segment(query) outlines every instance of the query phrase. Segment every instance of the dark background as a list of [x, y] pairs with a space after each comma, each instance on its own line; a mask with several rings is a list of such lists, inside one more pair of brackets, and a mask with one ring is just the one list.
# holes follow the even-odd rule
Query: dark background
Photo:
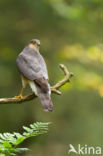
[[[78, 144], [91, 146], [99, 146], [103, 147], [103, 78], [102, 80], [103, 72], [103, 0], [14, 0], [0, 0], [0, 98], [5, 97], [12, 97], [19, 94], [21, 87], [21, 79], [16, 66], [16, 58], [28, 42], [30, 40], [34, 38], [40, 39], [41, 43], [40, 51], [46, 61], [50, 79], [50, 85], [54, 84], [64, 76], [58, 66], [60, 62], [66, 65], [70, 71], [74, 73], [74, 77], [72, 79], [70, 85], [69, 83], [62, 87], [61, 90], [63, 94], [60, 96], [56, 95], [52, 95], [52, 99], [54, 104], [54, 113], [47, 113], [43, 111], [39, 100], [38, 99], [20, 104], [14, 104], [0, 105], [0, 132], [22, 132], [22, 125], [29, 126], [29, 124], [37, 121], [46, 122], [52, 122], [48, 134], [30, 139], [22, 144], [23, 147], [27, 147], [32, 150], [21, 155], [24, 156], [67, 156], [68, 154], [69, 144], [75, 145], [76, 149]], [[28, 94], [32, 92], [29, 87], [27, 87], [24, 94]]]

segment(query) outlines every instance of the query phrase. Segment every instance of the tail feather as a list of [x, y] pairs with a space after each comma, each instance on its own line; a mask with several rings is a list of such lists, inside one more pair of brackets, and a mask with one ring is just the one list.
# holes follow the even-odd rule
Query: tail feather
[[53, 109], [53, 104], [51, 99], [49, 90], [45, 91], [41, 88], [39, 87], [41, 86], [36, 85], [37, 89], [38, 95], [42, 104], [44, 111], [51, 111], [52, 113]]

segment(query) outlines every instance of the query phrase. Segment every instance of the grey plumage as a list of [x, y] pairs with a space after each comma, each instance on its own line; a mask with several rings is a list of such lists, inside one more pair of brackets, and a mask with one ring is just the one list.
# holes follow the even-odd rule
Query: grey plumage
[[37, 89], [38, 97], [39, 97], [42, 104], [44, 110], [49, 111], [53, 111], [53, 104], [51, 100], [50, 93], [50, 86], [48, 82], [48, 74], [45, 62], [43, 58], [38, 51], [34, 49], [29, 47], [29, 45], [25, 47], [23, 51], [18, 55], [20, 56], [18, 56], [16, 61], [19, 72], [28, 80], [31, 81], [33, 81]]
[[48, 75], [46, 66], [45, 62], [43, 58], [40, 54], [40, 53], [36, 51], [28, 46], [19, 54], [16, 61], [18, 69], [20, 72], [21, 73], [27, 78], [30, 80], [33, 80], [43, 77], [46, 79], [48, 79]]
[[41, 88], [38, 84], [36, 84], [38, 95], [42, 104], [44, 110], [47, 111], [53, 111], [53, 104], [51, 100], [50, 94], [49, 93], [49, 89], [46, 91], [42, 89]]

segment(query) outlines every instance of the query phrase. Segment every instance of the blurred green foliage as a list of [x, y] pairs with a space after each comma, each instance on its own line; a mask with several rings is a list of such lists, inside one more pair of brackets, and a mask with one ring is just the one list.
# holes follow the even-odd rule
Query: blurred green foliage
[[[75, 75], [70, 84], [65, 85], [61, 89], [63, 93], [61, 96], [53, 95], [52, 96], [55, 111], [52, 113], [44, 113], [38, 99], [18, 105], [0, 105], [0, 132], [10, 131], [11, 132], [16, 131], [23, 132], [20, 128], [23, 124], [27, 125], [35, 121], [54, 122], [53, 127], [46, 138], [42, 137], [28, 141], [29, 142], [24, 143], [33, 149], [24, 156], [34, 155], [43, 156], [66, 156], [68, 152], [69, 144], [77, 145], [78, 144], [84, 144], [102, 146], [103, 144], [103, 127], [102, 123], [103, 113], [103, 73], [102, 71], [103, 61], [103, 1], [101, 0], [30, 0], [8, 0], [1, 0], [0, 3], [0, 97], [10, 97], [18, 94], [21, 86], [21, 81], [20, 76], [17, 70], [15, 61], [17, 56], [32, 38], [37, 38], [41, 40], [41, 46], [40, 50], [47, 63], [50, 80], [51, 85], [58, 81], [63, 76], [58, 67], [58, 63], [64, 63], [68, 68]], [[27, 88], [24, 93], [27, 94], [31, 92], [29, 88]]]

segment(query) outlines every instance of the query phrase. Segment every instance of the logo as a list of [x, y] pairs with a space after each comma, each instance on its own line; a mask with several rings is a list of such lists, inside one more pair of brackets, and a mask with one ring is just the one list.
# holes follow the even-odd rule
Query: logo
[[84, 155], [89, 154], [95, 154], [99, 155], [103, 152], [102, 151], [101, 147], [97, 146], [98, 147], [94, 147], [92, 146], [90, 147], [85, 144], [84, 146], [81, 146], [79, 143], [76, 149], [71, 143], [69, 146], [68, 154], [72, 153]]

